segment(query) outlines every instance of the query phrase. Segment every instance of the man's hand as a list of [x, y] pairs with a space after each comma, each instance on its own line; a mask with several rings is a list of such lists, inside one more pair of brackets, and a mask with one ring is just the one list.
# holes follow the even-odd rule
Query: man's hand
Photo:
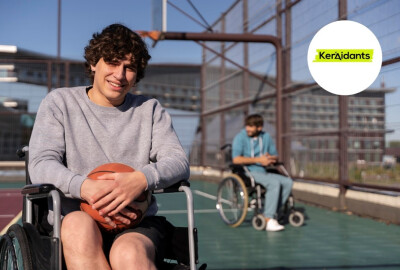
[[259, 163], [263, 166], [268, 166], [272, 164], [275, 164], [277, 162], [278, 158], [277, 156], [273, 156], [267, 153], [265, 155], [258, 157], [258, 163]]
[[107, 217], [113, 216], [125, 224], [130, 222], [128, 218], [135, 219], [136, 215], [126, 207], [147, 189], [147, 181], [145, 176], [142, 172], [136, 171], [129, 173], [115, 173], [105, 174], [101, 176], [96, 180], [86, 179], [83, 183], [81, 189], [81, 197], [92, 205], [93, 209], [99, 209], [99, 214], [105, 217], [107, 222], [112, 220]]
[[[113, 216], [115, 219], [127, 225], [128, 225], [138, 217], [136, 213], [129, 208], [131, 208], [135, 209], [136, 205], [136, 203], [135, 202], [131, 202], [128, 206], [123, 209], [118, 213]], [[105, 217], [106, 221], [108, 219], [112, 220], [108, 217]], [[111, 226], [113, 226], [112, 224]]]

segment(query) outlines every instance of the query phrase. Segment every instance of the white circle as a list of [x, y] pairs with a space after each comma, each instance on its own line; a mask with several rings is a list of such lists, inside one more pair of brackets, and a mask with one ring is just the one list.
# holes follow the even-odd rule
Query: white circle
[[[353, 21], [342, 20], [331, 23], [319, 30], [313, 38], [309, 46], [308, 53], [308, 66], [312, 76], [317, 83], [324, 89], [334, 94], [341, 95], [352, 95], [360, 92], [368, 88], [376, 79], [380, 71], [382, 63], [382, 51], [378, 40], [372, 32], [368, 28], [361, 24]], [[374, 52], [369, 56], [369, 60], [367, 54], [360, 55], [355, 55], [354, 50], [360, 50], [360, 52]], [[346, 56], [365, 60], [344, 60]], [[320, 55], [323, 60], [317, 60]], [[321, 54], [318, 50], [325, 50]], [[371, 62], [358, 62], [360, 61], [369, 61]], [[328, 57], [334, 57], [334, 59]]]

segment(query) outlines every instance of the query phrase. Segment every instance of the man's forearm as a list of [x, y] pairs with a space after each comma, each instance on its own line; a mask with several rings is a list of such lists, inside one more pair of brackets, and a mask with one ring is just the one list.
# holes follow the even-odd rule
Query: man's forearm
[[234, 158], [232, 160], [234, 164], [241, 164], [245, 165], [250, 164], [254, 164], [259, 162], [259, 158], [257, 157], [250, 157], [238, 156]]

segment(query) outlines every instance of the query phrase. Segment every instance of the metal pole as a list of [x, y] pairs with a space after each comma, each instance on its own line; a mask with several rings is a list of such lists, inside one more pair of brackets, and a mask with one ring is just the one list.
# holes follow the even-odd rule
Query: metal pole
[[57, 60], [60, 60], [61, 50], [61, 0], [58, 0], [58, 20], [57, 37]]
[[[207, 135], [206, 116], [202, 114], [200, 116], [201, 137], [201, 141], [200, 148], [201, 146], [200, 157], [200, 164], [201, 166], [205, 166], [206, 156], [206, 147]], [[206, 99], [205, 94], [206, 96], [205, 87], [205, 77], [206, 69], [205, 64], [206, 62], [205, 49], [203, 46], [202, 55], [202, 63], [203, 63], [201, 67], [201, 88], [200, 86], [201, 92], [201, 112], [203, 112], [206, 110], [205, 101]]]
[[193, 201], [193, 196], [190, 188], [186, 186], [183, 186], [179, 187], [179, 191], [181, 191], [185, 192], [187, 201], [188, 221], [188, 229], [189, 245], [190, 265], [190, 270], [194, 270], [196, 269], [195, 250], [195, 241], [194, 237], [195, 229], [194, 212]]
[[167, 31], [167, 0], [162, 0], [162, 31], [165, 32]]
[[60, 67], [61, 49], [61, 0], [58, 0], [58, 18], [57, 37], [57, 64], [56, 68], [57, 76], [57, 87], [60, 87], [60, 77], [61, 79], [60, 72]]
[[[249, 84], [250, 82], [249, 77], [249, 73], [245, 71], [250, 69], [249, 68], [249, 48], [248, 43], [244, 43], [243, 46], [243, 67], [247, 69], [243, 71], [243, 98], [248, 98], [250, 95]], [[248, 0], [243, 0], [243, 33], [247, 33], [249, 32], [248, 25]], [[244, 115], [246, 118], [249, 114], [250, 108], [250, 104], [248, 104], [244, 109]]]
[[[225, 113], [221, 111], [220, 118], [220, 136], [219, 145], [218, 149], [224, 145], [225, 143]], [[219, 106], [223, 106], [225, 103], [225, 81], [223, 81], [223, 82], [219, 84], [219, 89], [220, 93], [219, 98]], [[224, 78], [226, 69], [225, 65], [226, 65], [224, 58], [221, 59], [220, 74], [220, 78]], [[225, 155], [221, 155], [221, 160], [220, 158], [219, 163], [220, 167], [224, 167], [225, 159]], [[222, 32], [225, 32], [225, 18], [224, 16], [221, 22], [221, 27]], [[223, 41], [221, 44], [221, 51], [222, 55], [225, 55], [225, 44]]]
[[[346, 184], [348, 181], [348, 120], [348, 96], [339, 96], [339, 151], [339, 185], [340, 189], [339, 198], [339, 206], [342, 210], [346, 208], [345, 203]], [[339, 14], [339, 19], [347, 20], [347, 0], [339, 0], [338, 4]]]
[[[291, 34], [292, 28], [290, 0], [286, 0], [283, 8], [285, 17], [285, 30], [284, 28], [285, 41], [283, 53], [284, 62], [283, 79], [283, 89], [291, 83], [291, 39], [292, 41]], [[289, 96], [283, 96], [283, 112], [285, 112], [282, 119], [283, 123], [283, 127], [282, 134], [291, 134], [291, 124], [292, 108], [291, 104], [292, 102], [292, 98], [289, 94]], [[291, 143], [292, 137], [287, 137], [283, 136], [283, 151], [280, 155], [284, 163], [289, 168], [291, 168], [290, 164], [291, 148]]]
[[[282, 115], [284, 114], [280, 114], [282, 110], [281, 108], [285, 105], [281, 98], [278, 101], [278, 93], [277, 92], [276, 98], [276, 114], [275, 112], [276, 120], [275, 119], [277, 131], [276, 138], [277, 145], [278, 144], [279, 144], [279, 135], [283, 133], [285, 126], [285, 122], [283, 118], [288, 114]], [[282, 41], [282, 15], [279, 11], [281, 10], [281, 4], [282, 6], [281, 0], [277, 0], [275, 1], [276, 9], [276, 29], [277, 37], [281, 39]], [[285, 149], [283, 147], [283, 140], [286, 140], [286, 138], [282, 138], [282, 142], [280, 146], [278, 145], [278, 152], [280, 160], [280, 161], [284, 161], [285, 155]], [[285, 75], [285, 70], [282, 69], [282, 79], [279, 83], [283, 83], [281, 84], [284, 85], [283, 79], [285, 78], [286, 74]], [[284, 61], [285, 57], [285, 53], [282, 49], [282, 60]], [[281, 132], [279, 133], [279, 129]], [[278, 64], [278, 59], [277, 62]]]

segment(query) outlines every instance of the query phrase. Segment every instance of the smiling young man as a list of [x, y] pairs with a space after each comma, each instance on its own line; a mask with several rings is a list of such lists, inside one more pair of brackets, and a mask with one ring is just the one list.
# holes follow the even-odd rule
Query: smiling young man
[[263, 214], [266, 220], [266, 231], [280, 231], [284, 229], [284, 226], [279, 224], [275, 217], [279, 207], [284, 205], [291, 192], [292, 186], [292, 179], [280, 175], [266, 172], [265, 166], [272, 165], [277, 162], [277, 153], [275, 145], [272, 139], [268, 133], [262, 131], [263, 127], [263, 119], [261, 115], [257, 114], [253, 114], [248, 116], [245, 120], [245, 128], [238, 133], [235, 137], [232, 144], [232, 160], [234, 164], [241, 164], [247, 166], [255, 181], [263, 185], [266, 189]]
[[[40, 105], [30, 142], [30, 157], [29, 170], [33, 183], [52, 183], [64, 194], [61, 205], [63, 218], [61, 230], [61, 237], [67, 269], [156, 269], [157, 264], [163, 257], [165, 230], [165, 217], [155, 216], [157, 206], [154, 198], [145, 218], [136, 228], [126, 230], [117, 235], [102, 232], [90, 216], [78, 208], [81, 200], [87, 201], [104, 216], [111, 226], [115, 226], [110, 215], [127, 224], [137, 216], [127, 206], [144, 191], [163, 188], [189, 176], [188, 160], [173, 129], [170, 116], [161, 106], [157, 100], [131, 94], [130, 90], [144, 77], [144, 72], [150, 57], [145, 44], [138, 35], [123, 25], [114, 24], [107, 27], [100, 33], [95, 33], [85, 49], [86, 66], [92, 80], [92, 86], [56, 89], [49, 93]], [[133, 173], [118, 173], [102, 175], [101, 180], [94, 181], [85, 177], [89, 172], [100, 165], [112, 162], [124, 163], [135, 169]], [[54, 218], [50, 212], [48, 219], [51, 224]]]

